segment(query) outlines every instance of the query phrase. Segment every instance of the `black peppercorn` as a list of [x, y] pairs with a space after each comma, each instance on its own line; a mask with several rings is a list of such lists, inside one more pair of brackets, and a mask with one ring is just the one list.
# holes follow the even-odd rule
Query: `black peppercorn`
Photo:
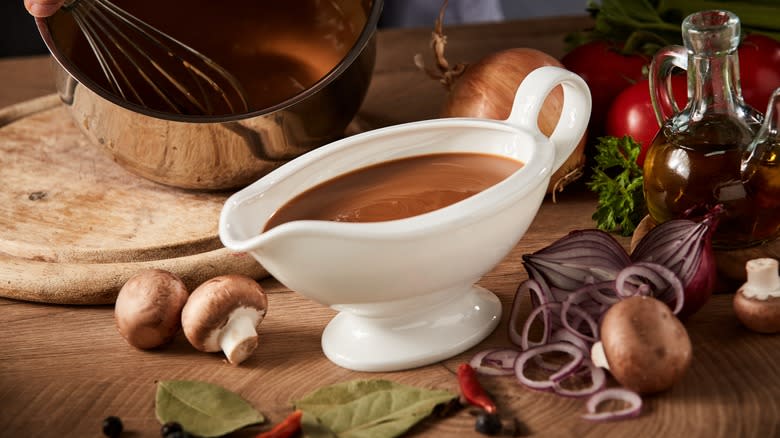
[[115, 416], [109, 416], [104, 419], [102, 426], [102, 431], [104, 435], [110, 438], [118, 438], [122, 432], [123, 428], [123, 425], [120, 418]]
[[481, 412], [476, 419], [475, 430], [482, 434], [491, 436], [496, 435], [500, 433], [502, 429], [502, 425], [500, 417], [496, 414], [489, 414], [485, 412]]
[[182, 432], [183, 429], [180, 423], [171, 421], [173, 422], [168, 422], [163, 424], [160, 431], [161, 437], [167, 438], [171, 435], [176, 432]]

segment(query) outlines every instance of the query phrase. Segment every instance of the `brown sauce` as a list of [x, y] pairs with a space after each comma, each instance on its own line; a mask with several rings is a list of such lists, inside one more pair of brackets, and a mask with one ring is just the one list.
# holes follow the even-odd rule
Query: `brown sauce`
[[522, 162], [509, 158], [495, 155], [474, 153], [438, 153], [388, 161], [358, 169], [333, 178], [303, 192], [286, 203], [273, 214], [266, 224], [265, 231], [284, 223], [297, 220], [317, 220], [351, 222], [373, 222], [395, 220], [415, 216], [442, 208], [472, 196], [500, 182], [523, 166]]
[[[230, 72], [245, 89], [251, 110], [259, 110], [276, 105], [292, 97], [320, 80], [344, 58], [356, 42], [366, 22], [370, 2], [363, 0], [299, 0], [292, 2], [241, 0], [218, 1], [210, 0], [175, 0], [167, 1], [143, 0], [114, 0], [117, 5], [206, 55]], [[110, 88], [97, 62], [81, 32], [77, 31], [71, 14], [62, 12], [52, 18], [52, 31], [62, 51], [90, 78], [106, 89]], [[156, 97], [152, 89], [145, 86], [143, 79], [132, 76], [134, 69], [125, 64], [122, 69], [139, 88], [145, 106], [164, 111], [168, 110], [167, 105]], [[151, 44], [140, 38], [134, 38], [138, 46], [165, 65], [166, 56]], [[187, 82], [187, 74], [181, 74], [181, 66], [168, 66], [177, 76]], [[178, 95], [163, 80], [156, 80], [157, 84], [173, 95]], [[195, 90], [200, 89], [186, 82], [187, 86]], [[208, 88], [204, 86], [204, 92], [213, 94]], [[208, 96], [218, 102], [219, 96]], [[120, 61], [125, 58], [121, 53], [117, 57]]]

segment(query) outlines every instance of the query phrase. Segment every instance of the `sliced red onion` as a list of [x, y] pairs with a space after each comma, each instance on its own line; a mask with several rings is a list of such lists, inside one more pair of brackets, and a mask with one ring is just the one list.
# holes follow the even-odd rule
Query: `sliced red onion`
[[[537, 307], [530, 313], [523, 326], [523, 327], [520, 339], [520, 346], [523, 351], [535, 346], [546, 344], [552, 331], [551, 322], [553, 320], [552, 315], [558, 315], [562, 306], [560, 303], [547, 303]], [[541, 314], [542, 316], [542, 338], [538, 341], [530, 341], [530, 330], [536, 317]]]
[[[528, 293], [531, 298], [532, 305], [536, 307], [550, 302], [549, 292], [545, 292], [545, 286], [539, 282], [533, 279], [529, 279], [522, 282], [519, 286], [515, 294], [508, 323], [508, 336], [511, 342], [516, 345], [522, 346], [522, 333], [518, 331], [522, 298]], [[549, 320], [549, 316], [545, 317]], [[525, 350], [527, 347], [523, 347]]]
[[520, 353], [517, 349], [503, 348], [490, 352], [484, 359], [484, 364], [491, 365], [497, 367], [501, 370], [500, 375], [510, 375], [514, 373], [514, 363]]
[[[580, 366], [580, 369], [570, 375], [556, 382], [552, 390], [559, 395], [569, 397], [580, 397], [589, 396], [603, 389], [606, 384], [606, 374], [604, 370], [594, 365], [589, 359], [585, 359]], [[582, 388], [572, 389], [566, 388], [562, 386], [563, 382], [570, 377], [580, 377], [588, 373], [590, 381], [590, 385]]]
[[[660, 264], [648, 262], [637, 262], [619, 272], [615, 280], [615, 285], [616, 289], [621, 296], [627, 296], [626, 290], [632, 289], [625, 285], [632, 284], [636, 287], [634, 293], [641, 292], [643, 285], [649, 286], [652, 292], [650, 295], [669, 305], [675, 315], [679, 313], [684, 304], [684, 291], [683, 286], [678, 276], [672, 271]], [[638, 282], [646, 282], [642, 284]]]
[[568, 235], [549, 246], [535, 253], [522, 256], [526, 269], [533, 278], [542, 277], [551, 288], [557, 288], [569, 291], [576, 290], [590, 277], [597, 282], [613, 279], [619, 270], [632, 262], [625, 250], [613, 236], [601, 230], [591, 229], [571, 231]]
[[580, 289], [587, 292], [593, 300], [602, 304], [610, 305], [619, 301], [620, 299], [616, 290], [614, 280], [608, 280], [597, 283], [586, 284]]
[[717, 278], [714, 252], [712, 248], [712, 236], [717, 226], [724, 209], [722, 205], [718, 205], [709, 211], [699, 223], [685, 219], [678, 219], [667, 221], [653, 228], [640, 240], [630, 258], [635, 262], [653, 262], [663, 265], [677, 275], [684, 288], [685, 301], [678, 315], [683, 318], [697, 311], [709, 298], [714, 290]]
[[551, 300], [554, 301], [561, 302], [565, 301], [572, 292], [572, 291], [562, 289], [553, 287], [554, 288], [550, 288], [550, 292], [553, 299]]
[[500, 348], [495, 349], [489, 349], [478, 352], [469, 362], [472, 367], [477, 372], [481, 374], [495, 376], [510, 375], [514, 374], [514, 362], [520, 351], [512, 349]]
[[[579, 307], [575, 306], [568, 300], [563, 303], [561, 313], [561, 320], [565, 328], [571, 331], [576, 336], [580, 337], [584, 340], [590, 342], [597, 342], [599, 336], [598, 325], [593, 317]], [[580, 322], [585, 322], [590, 330], [590, 334], [579, 331]], [[574, 313], [579, 319], [578, 324], [572, 324], [569, 320], [569, 313]]]
[[[595, 393], [587, 400], [586, 405], [587, 413], [582, 416], [585, 419], [597, 421], [613, 420], [639, 416], [641, 412], [642, 404], [641, 398], [637, 393], [624, 388], [609, 388]], [[602, 412], [597, 412], [598, 406], [607, 400], [618, 400], [626, 402], [628, 406], [619, 410]]]
[[498, 349], [488, 349], [477, 352], [471, 359], [469, 363], [474, 370], [479, 370], [483, 363], [484, 358], [490, 353]]
[[570, 330], [563, 328], [564, 329], [559, 329], [552, 333], [549, 340], [551, 342], [567, 342], [572, 344], [583, 350], [588, 355], [590, 351], [590, 344], [580, 337], [573, 334]]
[[[528, 378], [525, 374], [526, 363], [531, 359], [544, 354], [558, 352], [570, 355], [573, 358], [565, 365], [561, 369], [573, 363], [580, 364], [584, 358], [584, 354], [582, 350], [571, 344], [563, 342], [542, 345], [526, 350], [519, 354], [514, 364], [514, 371], [517, 378], [523, 385], [533, 389], [551, 389], [556, 382], [550, 378], [543, 380], [535, 380]], [[573, 370], [567, 370], [569, 374]], [[561, 378], [565, 376], [557, 376]]]
[[[549, 376], [549, 380], [554, 382], [558, 382], [574, 374], [581, 366], [586, 355], [582, 351], [581, 349], [577, 348], [578, 352], [579, 352], [577, 356], [573, 357], [571, 361], [561, 366], [560, 369]], [[550, 345], [556, 345], [554, 344], [547, 344]]]

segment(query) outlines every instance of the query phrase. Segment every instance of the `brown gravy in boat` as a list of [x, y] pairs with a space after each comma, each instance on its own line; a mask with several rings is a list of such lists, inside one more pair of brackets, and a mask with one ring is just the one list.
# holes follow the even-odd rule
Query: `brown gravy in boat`
[[266, 224], [264, 232], [283, 223], [298, 220], [317, 220], [351, 222], [375, 222], [402, 219], [433, 211], [450, 205], [474, 195], [498, 183], [522, 167], [522, 162], [509, 158], [490, 154], [453, 152], [423, 155], [382, 162], [346, 173], [312, 187], [288, 201], [273, 214]]

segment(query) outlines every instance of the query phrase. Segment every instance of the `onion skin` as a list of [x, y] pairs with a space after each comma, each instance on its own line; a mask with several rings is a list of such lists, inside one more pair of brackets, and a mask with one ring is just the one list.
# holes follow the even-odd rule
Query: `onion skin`
[[675, 272], [683, 283], [685, 293], [684, 306], [677, 316], [683, 320], [695, 313], [706, 303], [714, 291], [717, 283], [717, 270], [715, 254], [712, 244], [712, 236], [718, 225], [723, 210], [722, 206], [716, 206], [708, 212], [703, 220], [697, 223], [686, 219], [674, 219], [655, 226], [649, 225], [650, 230], [639, 240], [631, 254], [632, 261], [648, 261], [661, 264]]
[[[474, 117], [498, 120], [506, 120], [509, 116], [518, 86], [531, 71], [543, 66], [553, 66], [564, 68], [557, 59], [539, 50], [528, 48], [513, 48], [490, 54], [476, 63], [469, 65], [461, 76], [457, 78], [440, 113], [441, 117]], [[585, 166], [585, 148], [587, 133], [585, 133], [575, 149], [565, 162], [552, 176], [547, 190], [548, 194], [561, 190], [565, 184], [579, 177], [578, 171]], [[559, 119], [563, 102], [563, 91], [559, 86], [546, 99], [539, 116], [539, 129], [546, 137], [551, 135]], [[569, 174], [569, 181], [563, 178]]]

